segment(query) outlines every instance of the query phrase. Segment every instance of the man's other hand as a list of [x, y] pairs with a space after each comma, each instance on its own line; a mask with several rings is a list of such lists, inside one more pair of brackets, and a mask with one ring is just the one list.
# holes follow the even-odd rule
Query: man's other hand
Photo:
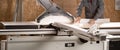
[[91, 20], [87, 23], [91, 25], [95, 24], [95, 19], [89, 19]]

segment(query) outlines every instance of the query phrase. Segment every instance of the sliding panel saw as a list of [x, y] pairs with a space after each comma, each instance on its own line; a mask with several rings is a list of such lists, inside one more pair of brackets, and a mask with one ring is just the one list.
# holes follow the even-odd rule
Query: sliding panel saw
[[[42, 14], [34, 21], [30, 22], [0, 22], [0, 25], [2, 29], [0, 29], [0, 36], [4, 36], [3, 35], [7, 38], [5, 39], [0, 40], [0, 46], [1, 50], [112, 50], [114, 49], [119, 50], [120, 48], [118, 44], [120, 43], [119, 41], [120, 39], [120, 24], [118, 21], [117, 23], [113, 22], [104, 23], [99, 25], [97, 25], [97, 23], [88, 28], [84, 28], [74, 25], [74, 17], [69, 13], [68, 13], [55, 4], [52, 0], [38, 0], [38, 2], [47, 10]], [[109, 25], [113, 25], [111, 26], [109, 28]]]

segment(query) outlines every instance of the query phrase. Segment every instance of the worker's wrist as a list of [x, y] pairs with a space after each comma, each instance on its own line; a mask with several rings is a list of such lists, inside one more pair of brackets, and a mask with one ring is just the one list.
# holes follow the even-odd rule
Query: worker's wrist
[[94, 18], [92, 19], [97, 20], [99, 18]]
[[79, 16], [74, 17], [77, 19], [78, 18], [82, 18]]
[[75, 17], [75, 22], [74, 20], [75, 23], [80, 21], [81, 17]]

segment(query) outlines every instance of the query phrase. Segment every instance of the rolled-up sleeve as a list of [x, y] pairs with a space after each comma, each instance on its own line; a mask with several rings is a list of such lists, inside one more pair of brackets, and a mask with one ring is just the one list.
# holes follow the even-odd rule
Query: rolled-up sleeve
[[99, 1], [98, 5], [98, 9], [95, 16], [94, 17], [95, 20], [99, 18], [103, 18], [104, 10], [104, 4], [103, 0], [97, 0]]
[[77, 16], [81, 16], [82, 10], [82, 9], [84, 6], [84, 0], [82, 0], [77, 9]]

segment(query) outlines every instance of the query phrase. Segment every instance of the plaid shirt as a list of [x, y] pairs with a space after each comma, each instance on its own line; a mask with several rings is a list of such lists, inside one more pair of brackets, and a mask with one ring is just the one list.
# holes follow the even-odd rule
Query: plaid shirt
[[103, 18], [104, 8], [104, 4], [103, 0], [92, 0], [92, 2], [89, 0], [82, 0], [80, 5], [78, 6], [77, 11], [77, 16], [81, 16], [82, 8], [85, 7], [85, 15], [86, 17], [84, 18], [93, 19]]

